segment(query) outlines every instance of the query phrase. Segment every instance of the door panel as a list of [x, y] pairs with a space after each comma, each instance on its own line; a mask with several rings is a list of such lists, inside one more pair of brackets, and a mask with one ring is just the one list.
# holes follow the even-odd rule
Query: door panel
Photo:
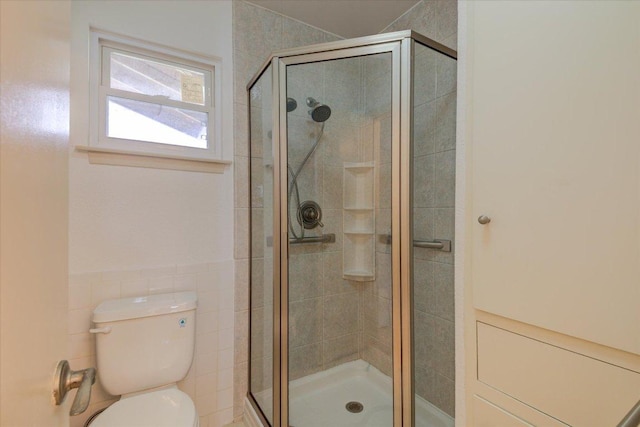
[[[473, 95], [467, 109], [473, 112], [470, 145], [472, 149], [471, 195], [473, 223], [471, 227], [473, 257], [471, 273], [474, 289], [474, 307], [485, 311], [633, 353], [640, 353], [640, 310], [636, 309], [640, 294], [640, 147], [639, 143], [640, 79], [637, 70], [640, 66], [638, 20], [640, 5], [635, 2], [564, 2], [556, 3], [534, 2], [479, 2], [474, 9], [474, 60], [470, 80]], [[482, 226], [474, 219], [483, 214], [492, 218], [490, 223]], [[518, 34], [517, 41], [504, 34]]]
[[473, 404], [473, 418], [475, 427], [493, 427], [497, 426], [504, 427], [532, 427], [532, 425], [497, 406], [477, 396], [474, 396], [472, 404]]
[[272, 72], [270, 66], [251, 89], [250, 104], [251, 126], [250, 140], [251, 190], [251, 273], [250, 324], [250, 391], [268, 422], [273, 425], [273, 313], [274, 309], [273, 296], [273, 238], [274, 234], [273, 219], [274, 199], [272, 167], [274, 160], [271, 136], [272, 100], [270, 96], [272, 89]]
[[603, 361], [482, 323], [478, 322], [478, 380], [494, 389], [513, 397], [520, 402], [542, 410], [547, 414], [569, 425], [580, 426], [600, 426], [615, 425], [636, 402], [640, 388], [640, 374]]
[[[324, 61], [289, 65], [286, 70], [287, 98], [297, 100], [298, 108], [290, 110], [287, 115], [288, 208], [289, 258], [288, 270], [289, 420], [291, 425], [343, 425], [365, 421], [368, 413], [351, 413], [345, 406], [353, 399], [375, 408], [378, 425], [393, 425], [393, 340], [391, 244], [388, 238], [391, 226], [392, 54], [387, 52]], [[332, 241], [319, 244], [308, 240], [322, 236], [332, 235]], [[375, 390], [368, 385], [374, 383], [381, 385]]]
[[67, 225], [68, 221], [67, 182], [69, 104], [70, 8], [69, 1], [1, 1], [0, 6], [1, 28], [0, 65], [2, 103], [0, 126], [0, 420], [1, 426], [67, 426], [69, 421], [67, 404], [56, 408], [52, 402], [53, 374], [57, 361], [67, 356]]

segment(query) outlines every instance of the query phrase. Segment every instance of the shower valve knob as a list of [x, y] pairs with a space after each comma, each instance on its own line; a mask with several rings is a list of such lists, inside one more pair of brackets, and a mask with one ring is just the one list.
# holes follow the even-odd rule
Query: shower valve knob
[[482, 215], [478, 217], [478, 221], [481, 225], [485, 225], [491, 222], [491, 218], [485, 215]]
[[323, 227], [322, 218], [322, 212], [320, 206], [316, 202], [308, 200], [302, 203], [298, 209], [298, 223], [306, 229], [313, 229], [318, 226]]

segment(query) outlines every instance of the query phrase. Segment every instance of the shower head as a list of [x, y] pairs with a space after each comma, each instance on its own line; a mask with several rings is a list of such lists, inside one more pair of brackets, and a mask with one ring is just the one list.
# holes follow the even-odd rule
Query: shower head
[[310, 114], [313, 120], [320, 123], [328, 120], [331, 115], [331, 110], [329, 106], [321, 104], [311, 109]]
[[329, 106], [322, 104], [313, 98], [309, 96], [306, 100], [307, 106], [311, 108], [309, 111], [311, 118], [315, 121], [319, 123], [325, 122], [331, 115], [331, 110]]
[[297, 102], [295, 99], [291, 98], [287, 98], [286, 108], [287, 112], [291, 112], [295, 110], [297, 107]]

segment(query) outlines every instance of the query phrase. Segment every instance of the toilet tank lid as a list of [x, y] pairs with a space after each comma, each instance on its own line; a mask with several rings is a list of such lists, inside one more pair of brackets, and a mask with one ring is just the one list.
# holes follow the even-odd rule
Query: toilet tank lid
[[197, 305], [197, 301], [196, 292], [181, 292], [117, 299], [103, 301], [94, 310], [92, 319], [94, 323], [99, 323], [154, 316], [171, 313], [187, 311], [195, 309]]

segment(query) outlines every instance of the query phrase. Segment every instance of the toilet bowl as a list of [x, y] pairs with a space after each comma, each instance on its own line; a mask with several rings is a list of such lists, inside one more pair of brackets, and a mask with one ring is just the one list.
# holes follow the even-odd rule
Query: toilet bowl
[[189, 396], [178, 389], [176, 383], [185, 377], [192, 363], [195, 339], [195, 313], [197, 300], [194, 292], [173, 293], [104, 301], [93, 312], [94, 327], [90, 332], [96, 334], [96, 357], [98, 377], [103, 387], [109, 394], [122, 396], [119, 400], [94, 418], [90, 423], [90, 427], [198, 427], [198, 417], [194, 404]]

